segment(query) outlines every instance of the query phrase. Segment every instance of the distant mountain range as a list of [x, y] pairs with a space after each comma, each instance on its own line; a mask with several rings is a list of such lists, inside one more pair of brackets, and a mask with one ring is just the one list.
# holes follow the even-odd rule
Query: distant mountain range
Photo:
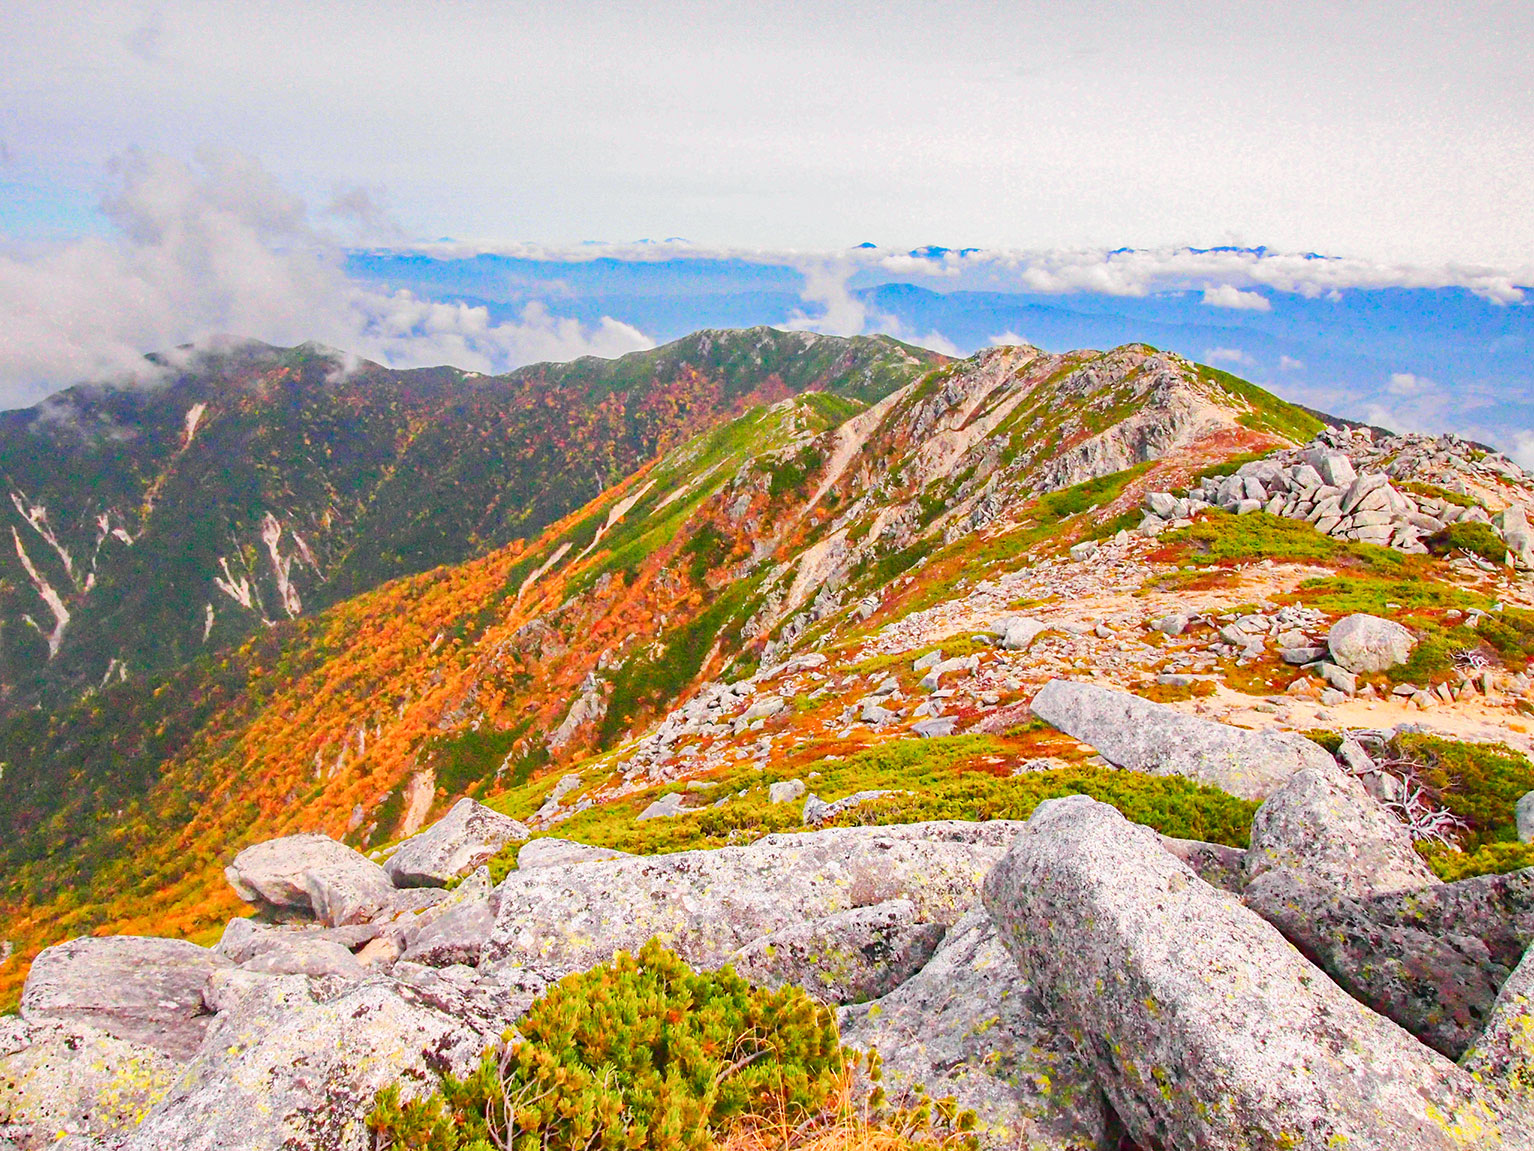
[[540, 531], [656, 455], [723, 418], [812, 388], [869, 403], [943, 358], [882, 337], [845, 340], [759, 328], [746, 331], [700, 332], [659, 349], [620, 358], [536, 365], [493, 378], [449, 368], [395, 371], [313, 345], [286, 349], [240, 340], [150, 358], [162, 377], [154, 385], [79, 384], [33, 408], [0, 417], [0, 707], [25, 707], [133, 676], [167, 671], [255, 632], [365, 591], [386, 580], [465, 560]]

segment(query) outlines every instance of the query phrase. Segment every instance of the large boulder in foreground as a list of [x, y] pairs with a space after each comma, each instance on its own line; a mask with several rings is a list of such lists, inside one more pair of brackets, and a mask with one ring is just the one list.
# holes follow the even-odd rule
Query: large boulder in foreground
[[465, 796], [439, 821], [420, 833], [402, 842], [384, 864], [384, 871], [397, 887], [441, 886], [480, 867], [509, 843], [526, 840], [531, 833], [524, 824], [489, 808]]
[[1381, 672], [1406, 662], [1417, 642], [1412, 632], [1397, 622], [1362, 613], [1347, 616], [1332, 626], [1327, 635], [1327, 643], [1332, 660], [1346, 670], [1355, 674]]
[[231, 966], [230, 960], [214, 951], [180, 940], [133, 936], [80, 937], [42, 950], [30, 968], [20, 1001], [20, 1014], [30, 1023], [53, 1021], [91, 1026], [117, 1038], [153, 1048], [172, 1059], [190, 1059], [202, 1043], [209, 1019], [202, 993], [213, 971]]
[[241, 898], [259, 907], [311, 915], [331, 927], [364, 922], [393, 906], [396, 891], [383, 869], [346, 845], [320, 834], [305, 833], [266, 841], [242, 850], [225, 870], [226, 877]]
[[329, 1151], [364, 1151], [372, 1144], [364, 1121], [380, 1089], [398, 1081], [407, 1096], [435, 1090], [441, 1070], [467, 1073], [492, 1038], [429, 1002], [417, 989], [389, 980], [369, 981], [322, 1003], [310, 999], [310, 985], [303, 976], [267, 976], [246, 993], [219, 1026], [218, 1034], [126, 1143], [127, 1151], [287, 1151], [293, 1147]]
[[753, 845], [593, 862], [566, 868], [545, 867], [510, 873], [496, 889], [497, 920], [480, 965], [507, 963], [559, 973], [589, 969], [621, 949], [633, 952], [654, 936], [698, 968], [718, 968], [743, 946], [765, 935], [841, 912], [903, 898], [914, 904], [917, 922], [950, 924], [977, 900], [980, 884], [1021, 824], [1009, 820], [981, 824], [945, 821], [896, 827], [861, 827], [767, 836]]
[[1067, 1037], [1051, 1026], [1042, 1006], [1000, 942], [991, 919], [982, 909], [975, 909], [950, 928], [940, 947], [920, 972], [880, 999], [839, 1009], [838, 1018], [843, 1044], [861, 1051], [876, 1046], [882, 1057], [886, 1089], [893, 1097], [921, 1085], [933, 1097], [953, 1096], [961, 1108], [976, 1111], [982, 1148], [1029, 1148], [1038, 1151], [1077, 1151], [1106, 1145], [1108, 1118], [1104, 1099]]
[[1465, 1070], [1480, 1077], [1513, 1100], [1526, 1105], [1534, 1105], [1534, 949], [1527, 951], [1502, 988], [1484, 1029], [1461, 1062]]
[[1213, 1151], [1349, 1148], [1403, 1151], [1528, 1148], [1529, 1114], [1489, 1093], [1471, 1075], [1344, 993], [1253, 912], [1207, 885], [1163, 848], [1154, 832], [1127, 822], [1117, 810], [1083, 796], [1042, 803], [985, 885], [985, 904], [1014, 960], [1093, 1071], [1131, 1137], [1142, 1146]]
[[29, 1023], [13, 1016], [0, 1018], [0, 1148], [13, 1146], [22, 1151], [54, 1147], [62, 1133], [111, 1143], [134, 1129], [170, 1088], [182, 1065], [152, 1047], [117, 1038], [87, 1025], [54, 1021]]
[[753, 941], [731, 955], [730, 963], [740, 975], [754, 983], [774, 988], [787, 984], [799, 985], [823, 1003], [842, 1004], [876, 998], [889, 992], [922, 969], [942, 939], [946, 928], [940, 923], [922, 922], [910, 900], [898, 899], [789, 926]]
[[1279, 731], [1251, 731], [1199, 718], [1125, 692], [1063, 679], [1047, 682], [1029, 705], [1037, 717], [1095, 748], [1107, 760], [1120, 768], [1160, 775], [1180, 775], [1248, 799], [1262, 799], [1300, 768], [1335, 766], [1335, 762], [1325, 750], [1301, 736]]

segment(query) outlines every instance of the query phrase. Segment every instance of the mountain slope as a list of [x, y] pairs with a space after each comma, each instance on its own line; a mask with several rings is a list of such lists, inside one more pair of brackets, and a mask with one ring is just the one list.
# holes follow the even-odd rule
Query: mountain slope
[[15, 707], [179, 665], [272, 625], [405, 575], [464, 560], [539, 531], [674, 443], [753, 404], [812, 389], [868, 399], [885, 394], [940, 358], [881, 337], [850, 340], [756, 328], [741, 332], [702, 332], [648, 353], [528, 367], [498, 378], [444, 368], [396, 372], [315, 346], [281, 349], [244, 341], [152, 359], [160, 377], [150, 386], [80, 385], [32, 409], [0, 415], [0, 540], [0, 699]]
[[536, 540], [388, 583], [317, 614], [283, 623], [155, 683], [132, 679], [53, 716], [15, 716], [1, 733], [9, 762], [0, 779], [0, 871], [13, 939], [28, 952], [44, 940], [95, 928], [197, 931], [235, 908], [220, 868], [239, 845], [297, 829], [321, 829], [367, 847], [408, 832], [460, 793], [542, 798], [567, 763], [585, 760], [584, 779], [609, 779], [622, 797], [685, 773], [667, 723], [646, 737], [654, 722], [710, 680], [737, 681], [796, 650], [841, 648], [951, 595], [964, 583], [1052, 555], [1081, 533], [1114, 529], [1152, 481], [1163, 486], [1230, 455], [1307, 438], [1320, 424], [1244, 382], [1142, 346], [1051, 357], [1029, 347], [998, 348], [925, 374], [870, 406], [818, 391], [759, 406], [676, 447], [551, 526]]

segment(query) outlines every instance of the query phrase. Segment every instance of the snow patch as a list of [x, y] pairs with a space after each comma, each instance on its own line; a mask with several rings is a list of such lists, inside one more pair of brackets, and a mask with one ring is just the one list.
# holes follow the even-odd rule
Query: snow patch
[[25, 499], [24, 495], [14, 490], [10, 494], [11, 500], [17, 511], [52, 548], [59, 556], [67, 574], [72, 582], [78, 584], [71, 555], [54, 534], [48, 521], [46, 507], [40, 504], [34, 505]]
[[224, 575], [222, 579], [215, 574], [213, 581], [216, 587], [245, 609], [255, 611], [253, 592], [248, 577], [241, 576], [237, 581], [230, 571], [226, 557], [221, 556], [219, 562]]
[[652, 479], [636, 491], [613, 506], [606, 521], [598, 530], [591, 542], [575, 559], [577, 563], [598, 546], [604, 535], [624, 517], [654, 485], [656, 481]]
[[282, 557], [278, 548], [283, 530], [278, 520], [269, 512], [263, 517], [261, 537], [268, 550], [278, 591], [284, 608], [289, 618], [296, 618], [302, 611], [302, 604], [297, 590], [290, 578], [293, 557]]
[[191, 406], [185, 414], [185, 441], [182, 447], [183, 451], [190, 446], [201, 418], [205, 412], [207, 407], [206, 403], [199, 402]]
[[[70, 621], [71, 615], [62, 598], [39, 572], [24, 548], [17, 529], [12, 526], [13, 539], [19, 559], [38, 593], [53, 614], [55, 622], [53, 628], [46, 636], [50, 660], [57, 655], [64, 633]], [[28, 615], [27, 620], [41, 633], [42, 629]]]
[[548, 560], [526, 578], [519, 589], [517, 598], [519, 601], [524, 593], [540, 578], [563, 558], [571, 549], [571, 544], [567, 542], [562, 544]]

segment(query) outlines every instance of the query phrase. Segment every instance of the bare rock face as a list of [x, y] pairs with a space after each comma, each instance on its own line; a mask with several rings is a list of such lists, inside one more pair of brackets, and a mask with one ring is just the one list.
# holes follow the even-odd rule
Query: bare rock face
[[944, 936], [942, 923], [919, 922], [915, 906], [907, 899], [896, 899], [869, 907], [858, 908], [787, 927], [762, 937], [733, 953], [729, 963], [747, 980], [773, 988], [788, 984], [799, 985], [823, 1003], [841, 1004], [883, 996], [922, 969]]
[[1355, 674], [1385, 671], [1406, 662], [1417, 642], [1412, 633], [1398, 622], [1360, 613], [1347, 616], [1332, 626], [1327, 635], [1327, 643], [1332, 659], [1346, 670]]
[[1035, 716], [1091, 746], [1117, 767], [1160, 775], [1180, 775], [1248, 799], [1262, 799], [1300, 768], [1335, 766], [1329, 753], [1304, 737], [1284, 732], [1253, 732], [1185, 714], [1126, 692], [1058, 678], [1045, 684], [1030, 704]]
[[434, 967], [446, 967], [460, 964], [472, 966], [477, 964], [484, 945], [488, 942], [495, 925], [495, 916], [488, 897], [459, 901], [436, 916], [414, 933], [401, 956], [402, 960]]
[[391, 906], [396, 893], [383, 869], [352, 849], [322, 834], [300, 834], [259, 843], [240, 852], [226, 870], [226, 876], [241, 898], [258, 906], [310, 914], [330, 926], [364, 922]]
[[766, 837], [752, 845], [512, 872], [496, 889], [497, 921], [480, 964], [510, 963], [560, 972], [588, 969], [621, 949], [632, 951], [654, 936], [698, 968], [718, 968], [738, 949], [762, 936], [833, 914], [901, 898], [910, 899], [919, 922], [950, 924], [975, 902], [982, 879], [1004, 850], [1004, 841], [1021, 825], [1007, 820], [985, 825], [947, 821], [896, 828], [860, 827]]
[[1132, 1139], [1143, 1146], [1211, 1151], [1270, 1151], [1340, 1147], [1425, 1151], [1530, 1147], [1529, 1113], [1494, 1096], [1460, 1068], [1347, 995], [1293, 949], [1276, 930], [1230, 897], [1208, 886], [1162, 847], [1155, 833], [1127, 822], [1117, 811], [1083, 796], [1044, 802], [985, 885], [985, 904], [1020, 970], [1091, 1068]]
[[1360, 896], [1415, 890], [1440, 883], [1414, 848], [1409, 833], [1370, 796], [1359, 780], [1333, 765], [1299, 770], [1265, 800], [1254, 817], [1245, 865], [1248, 892], [1261, 888], [1264, 876], [1283, 871], [1303, 873], [1347, 895]]
[[1480, 1077], [1517, 1103], [1534, 1106], [1534, 949], [1527, 952], [1503, 986], [1483, 1031], [1461, 1062], [1466, 1071]]
[[52, 1021], [29, 1023], [15, 1017], [0, 1018], [0, 1147], [10, 1146], [22, 1151], [55, 1147], [61, 1134], [112, 1143], [136, 1127], [156, 1102], [165, 1095], [181, 1069], [181, 1064], [152, 1047], [122, 1039], [81, 1023]]
[[407, 1096], [433, 1090], [440, 1070], [468, 1071], [491, 1038], [429, 1003], [417, 989], [389, 980], [368, 981], [322, 1003], [309, 998], [309, 985], [303, 976], [278, 976], [243, 997], [216, 1045], [211, 1042], [125, 1144], [128, 1151], [286, 1151], [290, 1148], [362, 1151], [371, 1144], [365, 1121], [379, 1089], [400, 1081]]
[[360, 981], [368, 974], [348, 948], [332, 940], [288, 933], [268, 933], [251, 950], [251, 955], [240, 966], [244, 970], [260, 973], [285, 975], [332, 976], [343, 980]]
[[20, 1000], [20, 1014], [30, 1024], [52, 1021], [91, 1026], [119, 1039], [150, 1047], [173, 1059], [190, 1059], [202, 1042], [209, 1019], [202, 993], [212, 971], [232, 965], [229, 960], [213, 951], [185, 941], [135, 936], [81, 937], [43, 950], [32, 965]]
[[531, 833], [526, 826], [465, 796], [457, 802], [443, 818], [421, 833], [404, 841], [383, 865], [389, 879], [398, 887], [440, 887], [482, 865], [509, 843], [527, 839]]
[[562, 867], [577, 863], [630, 857], [629, 853], [607, 848], [597, 847], [555, 837], [545, 837], [530, 841], [518, 850], [517, 863], [519, 871], [545, 867]]
[[1071, 1151], [1108, 1146], [1105, 1098], [1076, 1054], [1069, 1039], [1050, 1026], [1042, 1006], [1000, 942], [988, 914], [977, 908], [958, 920], [923, 970], [878, 1000], [840, 1008], [838, 1017], [843, 1043], [857, 1050], [876, 1047], [882, 1056], [886, 1087], [893, 1094], [922, 1085], [933, 1097], [954, 1096], [960, 1107], [977, 1112], [977, 1133], [984, 1148], [1026, 1147], [1040, 1151]]

